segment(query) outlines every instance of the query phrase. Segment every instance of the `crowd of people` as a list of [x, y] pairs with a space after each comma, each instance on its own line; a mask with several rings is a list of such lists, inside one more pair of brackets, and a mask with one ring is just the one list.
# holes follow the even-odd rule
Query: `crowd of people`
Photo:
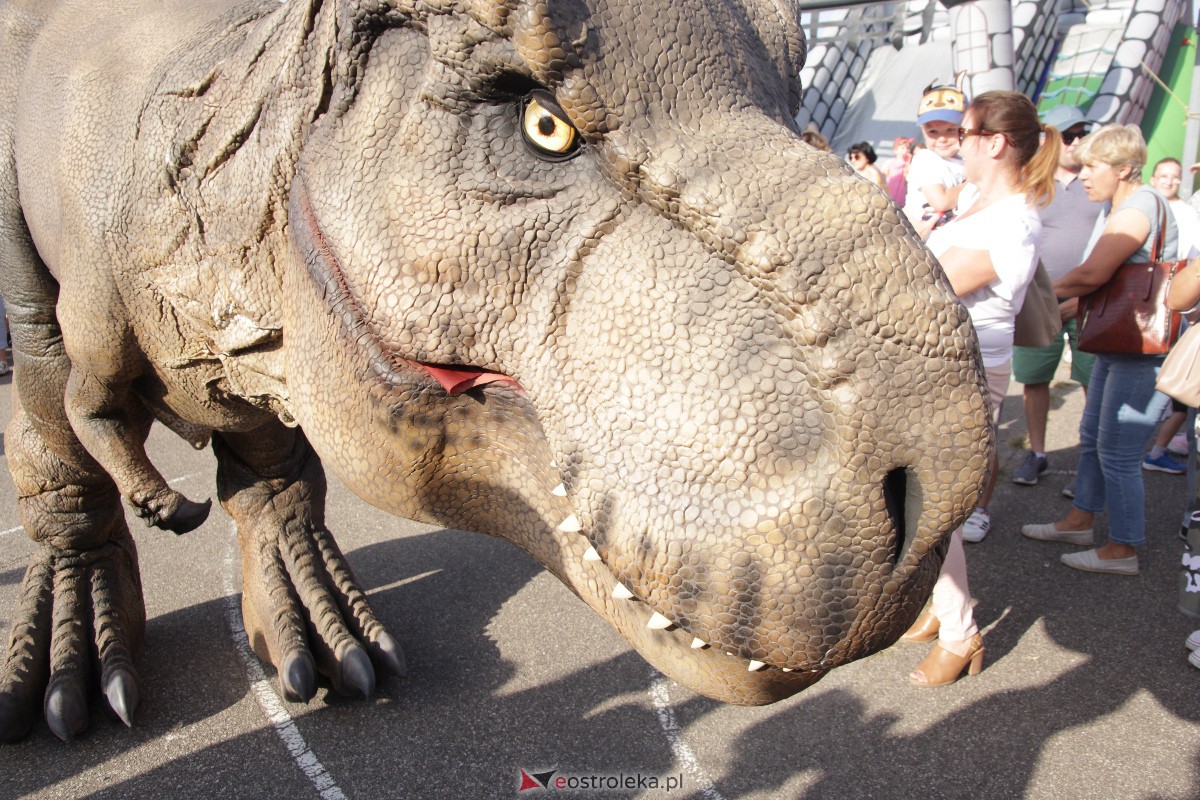
[[[1143, 471], [1183, 474], [1195, 456], [1195, 437], [1182, 430], [1191, 410], [1155, 389], [1164, 356], [1083, 351], [1079, 344], [1080, 299], [1106, 285], [1122, 265], [1186, 259], [1200, 254], [1200, 217], [1179, 195], [1184, 169], [1178, 158], [1161, 159], [1143, 184], [1148, 146], [1136, 125], [1097, 125], [1079, 108], [1059, 106], [1040, 114], [1026, 95], [1004, 91], [985, 92], [969, 101], [957, 86], [928, 86], [915, 118], [921, 140], [896, 139], [893, 158], [880, 168], [870, 142], [851, 145], [846, 158], [857, 173], [889, 193], [937, 259], [968, 312], [977, 333], [995, 425], [1011, 379], [1022, 385], [1029, 450], [1010, 477], [1017, 485], [1035, 486], [1049, 467], [1046, 444], [1051, 382], [1066, 357], [1072, 379], [1083, 386], [1085, 402], [1078, 428], [1079, 456], [1074, 479], [1061, 488], [1073, 504], [1062, 518], [1021, 528], [1025, 538], [1080, 547], [1060, 556], [1062, 567], [1105, 575], [1138, 575], [1138, 550], [1147, 541]], [[964, 544], [984, 541], [993, 525], [989, 507], [999, 467], [994, 463], [971, 516], [952, 535], [930, 603], [901, 641], [935, 643], [909, 679], [920, 686], [943, 686], [982, 669], [984, 644], [972, 612]], [[1036, 275], [1044, 270], [1051, 326], [1059, 332], [1036, 343], [1015, 342], [1017, 318]], [[1200, 258], [1180, 271], [1181, 279], [1173, 282], [1168, 305], [1183, 313], [1200, 305]], [[1200, 629], [1187, 639], [1191, 663], [1200, 668]], [[1108, 535], [1101, 542], [1095, 519], [1104, 513]]]

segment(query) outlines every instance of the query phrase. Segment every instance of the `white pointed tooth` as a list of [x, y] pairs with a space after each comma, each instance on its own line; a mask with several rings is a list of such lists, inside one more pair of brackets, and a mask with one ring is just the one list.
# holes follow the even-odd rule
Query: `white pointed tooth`
[[759, 661], [755, 660], [751, 660], [748, 666], [748, 670], [752, 672], [758, 671], [762, 669], [766, 666], [764, 662]]
[[559, 497], [567, 497], [566, 487], [561, 483], [553, 489], [552, 494]]
[[708, 644], [700, 638], [693, 638], [691, 645], [691, 649], [703, 649], [708, 647]]
[[601, 558], [594, 547], [589, 547], [583, 556], [583, 561], [596, 562], [601, 561]]
[[615, 599], [624, 600], [633, 599], [634, 597], [633, 593], [621, 583], [616, 583], [612, 591], [612, 595]]
[[555, 461], [551, 461], [550, 463], [550, 467], [553, 468], [557, 469], [557, 465]]
[[793, 671], [793, 669], [791, 668], [781, 668], [783, 673], [789, 673]]
[[572, 514], [561, 522], [558, 527], [559, 530], [566, 533], [575, 533], [581, 531], [582, 527], [576, 515]]
[[654, 612], [647, 623], [647, 628], [655, 630], [663, 630], [673, 625], [673, 622], [658, 612]]

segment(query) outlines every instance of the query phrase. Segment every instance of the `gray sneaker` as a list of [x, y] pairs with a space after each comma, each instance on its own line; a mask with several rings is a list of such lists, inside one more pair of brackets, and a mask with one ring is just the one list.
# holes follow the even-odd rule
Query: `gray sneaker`
[[1047, 470], [1048, 462], [1045, 456], [1037, 456], [1034, 452], [1030, 451], [1023, 462], [1017, 467], [1012, 476], [1012, 480], [1015, 484], [1032, 486], [1038, 483], [1039, 475]]
[[1054, 523], [1044, 524], [1027, 524], [1022, 527], [1021, 532], [1026, 538], [1049, 542], [1058, 542], [1081, 546], [1091, 546], [1094, 542], [1094, 533], [1093, 529], [1078, 531], [1060, 531], [1055, 528]]
[[1087, 550], [1079, 552], [1067, 553], [1060, 556], [1060, 561], [1067, 566], [1079, 570], [1088, 572], [1132, 576], [1139, 574], [1139, 568], [1138, 559], [1136, 555], [1125, 558], [1115, 559], [1101, 559], [1096, 550]]

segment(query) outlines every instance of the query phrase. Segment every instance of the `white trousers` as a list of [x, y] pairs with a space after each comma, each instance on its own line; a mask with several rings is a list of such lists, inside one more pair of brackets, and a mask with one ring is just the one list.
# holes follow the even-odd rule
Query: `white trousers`
[[967, 640], [979, 632], [973, 616], [968, 580], [965, 553], [960, 529], [956, 529], [952, 535], [944, 563], [932, 593], [932, 612], [939, 622], [939, 638], [948, 642]]

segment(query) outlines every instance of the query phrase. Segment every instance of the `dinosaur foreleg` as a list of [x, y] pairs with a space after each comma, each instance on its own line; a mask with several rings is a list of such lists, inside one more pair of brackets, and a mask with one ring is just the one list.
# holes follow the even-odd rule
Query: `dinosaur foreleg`
[[20, 605], [13, 616], [6, 656], [0, 672], [0, 740], [12, 741], [25, 735], [33, 724], [41, 700], [49, 728], [67, 741], [88, 726], [86, 687], [98, 655], [100, 683], [112, 709], [129, 725], [139, 699], [133, 656], [140, 647], [144, 633], [145, 617], [135, 546], [124, 521], [119, 495], [109, 477], [92, 466], [74, 466], [56, 457], [18, 403], [5, 440], [9, 464], [16, 484], [20, 517], [31, 538], [43, 544], [26, 571]]
[[[65, 406], [71, 426], [84, 446], [112, 477], [122, 495], [127, 498], [136, 514], [151, 525], [180, 534], [193, 530], [204, 522], [211, 507], [211, 499], [198, 504], [171, 488], [147, 457], [143, 445], [152, 417], [132, 391], [130, 376], [123, 373], [141, 360], [121, 344], [132, 337], [126, 330], [105, 337], [108, 347], [74, 347], [67, 341], [72, 367], [66, 385]], [[60, 303], [64, 330], [95, 330], [97, 323], [88, 317], [95, 304]], [[79, 316], [76, 306], [84, 306], [84, 319], [70, 320], [65, 317]]]
[[248, 434], [220, 434], [213, 439], [218, 462], [219, 501], [236, 522], [243, 563], [243, 617], [250, 642], [260, 657], [276, 665], [282, 690], [289, 700], [308, 701], [316, 692], [316, 671], [328, 677], [338, 693], [370, 695], [374, 689], [376, 668], [402, 676], [405, 662], [400, 648], [375, 617], [334, 540], [324, 525], [325, 477], [319, 460], [300, 431], [279, 426], [268, 431], [258, 430]]

